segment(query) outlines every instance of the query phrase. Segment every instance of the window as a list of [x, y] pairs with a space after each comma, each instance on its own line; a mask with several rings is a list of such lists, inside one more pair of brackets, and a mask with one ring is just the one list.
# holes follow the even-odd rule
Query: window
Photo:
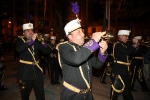
[[[44, 25], [44, 21], [43, 20], [39, 20], [38, 23], [39, 26], [43, 26]], [[47, 20], [45, 20], [45, 25], [48, 26], [49, 25], [49, 21]]]
[[39, 20], [38, 23], [39, 26], [43, 26], [44, 23], [43, 20]]

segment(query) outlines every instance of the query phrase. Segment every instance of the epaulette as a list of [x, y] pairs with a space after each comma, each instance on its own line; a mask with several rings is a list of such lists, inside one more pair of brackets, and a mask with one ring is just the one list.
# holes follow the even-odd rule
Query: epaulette
[[113, 53], [112, 54], [113, 58], [115, 58], [114, 55], [114, 49], [116, 45], [117, 44], [121, 42], [117, 41], [113, 46]]
[[20, 38], [24, 38], [24, 36], [17, 36]]
[[56, 45], [56, 49], [58, 50], [58, 61], [61, 68], [62, 68], [61, 62], [60, 59], [59, 49], [58, 49], [60, 45], [65, 44], [67, 44], [69, 42], [67, 41], [59, 43]]
[[25, 41], [24, 36], [19, 36], [17, 37], [23, 40], [24, 43]]
[[68, 41], [64, 41], [65, 42], [58, 43], [56, 46], [56, 48], [59, 52], [58, 48], [60, 45], [68, 43]]

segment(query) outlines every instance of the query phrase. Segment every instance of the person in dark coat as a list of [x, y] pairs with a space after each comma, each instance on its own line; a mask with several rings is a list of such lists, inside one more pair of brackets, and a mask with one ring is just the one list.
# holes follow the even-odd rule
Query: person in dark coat
[[138, 92], [136, 91], [138, 90], [134, 89], [134, 85], [136, 80], [137, 79], [140, 84], [142, 88], [143, 92], [150, 92], [150, 90], [149, 90], [147, 85], [145, 81], [145, 79], [143, 73], [144, 59], [144, 54], [149, 50], [145, 47], [147, 46], [141, 45], [141, 42], [142, 36], [135, 36], [134, 38], [138, 39], [140, 45], [137, 52], [134, 54], [130, 56], [132, 56], [131, 59], [132, 57], [131, 61], [132, 59], [131, 68], [132, 75], [131, 80], [131, 88], [133, 92]]
[[56, 48], [56, 37], [55, 36], [51, 36], [50, 39], [50, 44], [49, 42], [48, 46], [52, 52], [50, 54], [48, 58], [48, 62], [50, 66], [51, 76], [50, 74], [51, 80], [50, 84], [55, 85], [56, 84], [60, 84], [59, 79], [60, 69], [59, 71], [60, 67], [58, 61], [58, 55], [57, 57], [58, 52]]
[[144, 62], [143, 73], [145, 80], [148, 80], [150, 75], [149, 73], [150, 73], [149, 69], [150, 71], [150, 48], [148, 48], [148, 50], [144, 55]]
[[111, 82], [112, 82], [111, 87], [110, 96], [110, 100], [117, 100], [118, 96], [122, 93], [124, 100], [133, 100], [133, 97], [131, 93], [130, 84], [130, 68], [129, 55], [130, 55], [135, 52], [138, 47], [138, 41], [137, 39], [133, 39], [133, 45], [129, 47], [127, 47], [126, 42], [127, 44], [129, 33], [130, 35], [130, 31], [128, 30], [119, 30], [118, 35], [119, 40], [114, 44], [113, 51], [114, 63], [112, 67], [112, 71]]
[[[49, 54], [46, 54], [42, 52], [41, 51], [39, 55], [40, 57], [40, 64], [43, 70], [43, 74], [45, 75], [46, 73], [46, 69], [48, 71], [48, 75], [50, 78], [50, 68], [48, 64], [47, 60], [49, 56]], [[49, 34], [44, 34], [44, 39], [45, 43], [47, 43], [48, 45], [49, 41], [48, 40]]]
[[21, 94], [21, 96], [22, 100], [29, 100], [29, 96], [32, 89], [32, 87], [35, 93], [36, 99], [37, 100], [45, 100], [44, 85], [43, 75], [43, 71], [41, 67], [39, 65], [39, 51], [41, 51], [45, 53], [49, 53], [50, 51], [46, 44], [42, 40], [41, 43], [36, 39], [37, 35], [37, 34], [33, 32], [33, 24], [31, 23], [26, 23], [24, 24], [23, 25], [23, 36], [18, 37], [16, 43], [16, 49], [19, 54], [19, 58], [20, 58], [19, 62], [19, 66], [17, 74], [17, 77]]
[[[99, 68], [101, 68], [103, 65], [106, 59], [108, 54], [106, 52], [107, 46], [108, 48], [106, 41], [99, 42], [99, 40], [102, 38], [100, 37], [106, 33], [107, 32], [96, 32], [92, 34], [92, 37], [88, 42], [84, 43], [84, 34], [81, 27], [80, 21], [77, 17], [77, 19], [73, 20], [66, 24], [65, 28], [64, 28], [67, 38], [68, 36], [68, 41], [61, 43], [57, 45], [57, 48], [59, 52], [58, 55], [60, 66], [62, 67], [63, 79], [63, 84], [60, 95], [60, 100], [94, 100], [91, 90], [92, 76], [92, 67]], [[99, 50], [98, 57], [93, 56], [93, 52], [97, 50], [98, 48]]]

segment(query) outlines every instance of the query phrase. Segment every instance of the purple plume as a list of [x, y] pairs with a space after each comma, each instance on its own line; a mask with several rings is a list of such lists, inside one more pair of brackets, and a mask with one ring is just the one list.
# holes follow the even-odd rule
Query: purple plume
[[32, 18], [32, 16], [33, 15], [29, 14], [27, 16], [28, 21], [30, 22]]
[[73, 2], [71, 3], [72, 7], [72, 11], [75, 12], [73, 13], [77, 15], [79, 12], [79, 7], [76, 1], [74, 4]]

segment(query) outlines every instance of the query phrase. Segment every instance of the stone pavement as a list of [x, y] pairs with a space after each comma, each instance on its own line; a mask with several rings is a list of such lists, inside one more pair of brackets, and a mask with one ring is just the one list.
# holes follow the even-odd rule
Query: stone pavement
[[[15, 77], [16, 71], [17, 73], [18, 65], [18, 60], [13, 60], [13, 54], [11, 53], [6, 53], [5, 56], [5, 60], [4, 62], [6, 66], [6, 71], [4, 79], [5, 88], [6, 86], [8, 89], [9, 90], [1, 91], [0, 92], [0, 100], [21, 100], [20, 94], [16, 78]], [[108, 76], [106, 79], [107, 84], [103, 84], [99, 82], [99, 76], [98, 74], [102, 71], [100, 70], [94, 70], [93, 73], [94, 73], [93, 77], [92, 90], [93, 95], [95, 100], [109, 100], [110, 92], [110, 79]], [[60, 99], [59, 95], [62, 84], [61, 85], [57, 85], [53, 86], [49, 84], [49, 82], [48, 75], [44, 75], [44, 82], [45, 94], [46, 100], [58, 100]], [[132, 92], [134, 99], [135, 100], [150, 100], [150, 93], [144, 92], [142, 92], [142, 89], [139, 83], [136, 81], [135, 85], [135, 89], [139, 92]], [[36, 100], [34, 94], [33, 89], [30, 96], [30, 100]], [[150, 79], [146, 81], [149, 88], [150, 88]], [[123, 100], [122, 95], [120, 95], [118, 99], [119, 100]], [[61, 78], [60, 81], [61, 83]]]

